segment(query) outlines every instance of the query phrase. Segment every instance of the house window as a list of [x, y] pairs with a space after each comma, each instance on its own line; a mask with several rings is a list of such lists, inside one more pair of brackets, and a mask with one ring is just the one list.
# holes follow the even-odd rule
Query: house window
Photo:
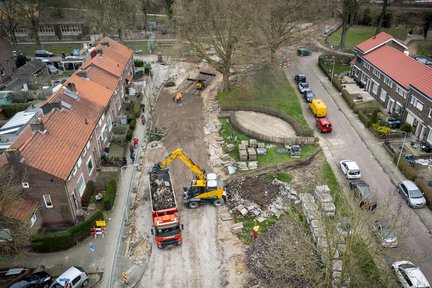
[[90, 147], [90, 141], [88, 141], [86, 145], [86, 148], [89, 149]]
[[49, 194], [44, 194], [43, 197], [46, 208], [53, 208], [53, 203]]
[[92, 159], [92, 157], [90, 156], [87, 162], [87, 166], [89, 173], [89, 175], [91, 175], [94, 167]]
[[82, 158], [80, 157], [77, 162], [77, 167], [79, 168], [81, 166], [82, 162]]
[[401, 86], [397, 85], [396, 90], [397, 93], [404, 98], [406, 98], [407, 91], [402, 88]]
[[379, 69], [373, 68], [373, 74], [378, 78], [380, 78], [380, 72], [377, 70]]
[[77, 34], [81, 33], [81, 29], [80, 25], [60, 25], [61, 30], [62, 34]]
[[432, 145], [432, 128], [429, 127], [429, 132], [427, 140], [428, 143]]
[[28, 30], [25, 28], [16, 28], [15, 31], [15, 35], [18, 36], [27, 36], [28, 34]]
[[432, 118], [432, 108], [429, 109], [428, 117], [431, 118]]
[[402, 105], [398, 102], [396, 102], [395, 111], [397, 114], [400, 114], [402, 109]]
[[106, 123], [102, 129], [101, 136], [101, 141], [104, 142], [106, 141], [107, 137], [107, 130]]
[[5, 70], [3, 69], [0, 70], [1, 76], [4, 76], [5, 74]]
[[84, 193], [85, 187], [86, 186], [84, 182], [84, 178], [82, 174], [81, 174], [78, 180], [77, 185], [79, 193], [80, 193], [80, 197], [82, 197], [83, 193]]
[[22, 182], [22, 186], [23, 188], [28, 189], [29, 187], [29, 183], [27, 182]]
[[370, 70], [370, 64], [365, 61], [364, 63], [363, 61], [363, 66], [368, 70]]
[[110, 115], [107, 120], [108, 126], [108, 130], [111, 131], [113, 125], [112, 124], [112, 116]]
[[372, 89], [373, 94], [377, 95], [379, 86], [380, 85], [374, 82], [372, 82], [372, 86], [373, 84]]
[[417, 97], [412, 97], [410, 103], [420, 111], [422, 111], [424, 106], [425, 105], [416, 98]]
[[39, 33], [43, 35], [51, 35], [55, 34], [54, 31], [54, 29], [52, 25], [39, 25]]
[[393, 82], [389, 77], [385, 76], [384, 77], [384, 83], [390, 87], [391, 89], [393, 85]]
[[33, 213], [31, 218], [30, 221], [30, 226], [33, 227], [35, 222], [36, 222], [38, 218], [37, 217], [36, 213]]
[[385, 91], [385, 90], [381, 88], [380, 99], [383, 103], [384, 101], [385, 103], [387, 95], [387, 91]]
[[75, 193], [75, 189], [71, 194], [72, 198], [75, 208], [75, 210], [78, 210], [79, 208], [77, 198]]
[[366, 74], [364, 73], [362, 73], [361, 77], [361, 81], [364, 85], [365, 84], [366, 78]]
[[83, 149], [82, 156], [83, 158], [85, 156], [87, 152], [87, 148], [86, 147]]
[[78, 168], [75, 164], [73, 171], [72, 172], [73, 176], [75, 176], [77, 172]]
[[116, 107], [118, 111], [121, 109], [121, 104], [120, 99], [117, 99], [116, 103]]

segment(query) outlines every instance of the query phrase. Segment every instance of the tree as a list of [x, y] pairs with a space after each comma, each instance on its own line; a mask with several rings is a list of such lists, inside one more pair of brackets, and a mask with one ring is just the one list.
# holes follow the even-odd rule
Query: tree
[[22, 19], [23, 15], [22, 14], [22, 2], [19, 0], [5, 0], [0, 2], [0, 28], [4, 34], [9, 36], [13, 44], [15, 50], [17, 50], [17, 44], [16, 31], [17, 27]]
[[108, 6], [110, 17], [112, 20], [113, 27], [115, 30], [121, 42], [124, 35], [124, 31], [131, 25], [134, 23], [135, 17], [135, 12], [137, 8], [137, 1], [133, 0], [127, 0], [129, 1], [121, 0], [112, 0], [108, 2]]
[[424, 18], [423, 31], [423, 35], [425, 39], [426, 39], [428, 32], [429, 29], [432, 25], [432, 14], [431, 13], [427, 14]]
[[23, 8], [24, 18], [26, 19], [29, 26], [32, 34], [35, 40], [35, 45], [40, 45], [41, 43], [39, 35], [39, 28], [40, 20], [42, 19], [42, 15], [44, 7], [46, 7], [46, 0], [22, 0], [23, 4], [24, 4]]
[[[251, 5], [245, 0], [221, 0], [217, 1], [209, 0], [179, 0], [174, 3], [173, 10], [173, 23], [180, 38], [187, 41], [190, 48], [195, 52], [197, 56], [205, 60], [219, 72], [223, 74], [223, 88], [225, 91], [230, 90], [230, 80], [231, 70], [236, 61], [235, 57], [241, 44], [245, 42], [246, 38], [245, 36], [250, 24], [250, 17], [245, 13], [247, 5]], [[210, 55], [209, 50], [213, 50], [214, 56]]]
[[384, 18], [385, 14], [386, 16], [387, 9], [389, 5], [388, 0], [383, 0], [383, 2], [381, 12], [378, 18], [378, 21], [376, 30], [375, 35], [379, 34], [380, 33]]
[[341, 0], [343, 1], [339, 1], [339, 6], [340, 7], [336, 8], [336, 12], [339, 17], [342, 20], [341, 29], [342, 27], [340, 44], [340, 49], [341, 49], [345, 48], [346, 34], [348, 30], [354, 23], [356, 14], [358, 10], [361, 5], [367, 2], [367, 0]]

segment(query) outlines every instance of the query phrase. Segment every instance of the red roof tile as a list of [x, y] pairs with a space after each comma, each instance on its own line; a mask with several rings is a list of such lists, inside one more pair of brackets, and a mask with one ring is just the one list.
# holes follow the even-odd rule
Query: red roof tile
[[355, 47], [364, 53], [365, 53], [370, 50], [383, 44], [393, 38], [392, 36], [384, 32], [382, 32], [371, 38], [363, 42]]
[[30, 200], [24, 199], [20, 199], [13, 204], [15, 205], [11, 205], [5, 208], [4, 214], [6, 217], [20, 221], [26, 221], [30, 219], [32, 215], [37, 209], [39, 205], [37, 201]]
[[409, 89], [409, 84], [411, 84], [431, 98], [432, 98], [432, 68], [429, 67], [419, 62], [390, 46], [385, 45], [364, 56], [365, 59], [406, 89]]
[[89, 67], [86, 71], [88, 77], [93, 81], [113, 91], [115, 90], [119, 82], [119, 79], [95, 66], [91, 66], [93, 67]]

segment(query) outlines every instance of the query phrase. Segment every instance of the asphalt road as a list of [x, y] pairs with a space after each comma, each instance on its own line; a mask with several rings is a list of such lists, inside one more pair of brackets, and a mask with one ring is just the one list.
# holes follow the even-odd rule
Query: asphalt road
[[[317, 98], [322, 98], [328, 107], [328, 116], [335, 130], [330, 134], [321, 134], [317, 133], [328, 160], [341, 180], [345, 187], [345, 192], [349, 193], [346, 180], [342, 177], [338, 164], [341, 160], [348, 159], [356, 161], [362, 171], [362, 179], [366, 181], [376, 193], [381, 211], [389, 218], [403, 224], [402, 235], [397, 248], [385, 250], [384, 254], [395, 260], [409, 260], [418, 265], [428, 279], [432, 282], [432, 249], [432, 238], [427, 229], [415, 212], [405, 204], [400, 195], [396, 192], [396, 188], [389, 177], [363, 141], [376, 141], [367, 143], [371, 145], [382, 145], [374, 139], [362, 139], [353, 127], [354, 124], [365, 129], [358, 118], [343, 101], [334, 101], [340, 96], [336, 89], [330, 86], [330, 82], [321, 71], [317, 64], [319, 54], [315, 53], [309, 57], [295, 57], [288, 69], [287, 75], [293, 79], [295, 74], [302, 73], [306, 75], [308, 82]], [[313, 128], [314, 119], [305, 102], [302, 98], [305, 117]]]

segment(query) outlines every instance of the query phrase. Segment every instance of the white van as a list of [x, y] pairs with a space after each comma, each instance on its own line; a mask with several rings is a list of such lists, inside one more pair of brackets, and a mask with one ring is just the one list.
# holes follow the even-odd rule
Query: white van
[[58, 277], [55, 282], [51, 285], [51, 288], [63, 288], [65, 287], [70, 288], [74, 288], [85, 287], [89, 284], [89, 280], [90, 280], [88, 275], [83, 269], [83, 268], [77, 266], [73, 266], [70, 268]]

